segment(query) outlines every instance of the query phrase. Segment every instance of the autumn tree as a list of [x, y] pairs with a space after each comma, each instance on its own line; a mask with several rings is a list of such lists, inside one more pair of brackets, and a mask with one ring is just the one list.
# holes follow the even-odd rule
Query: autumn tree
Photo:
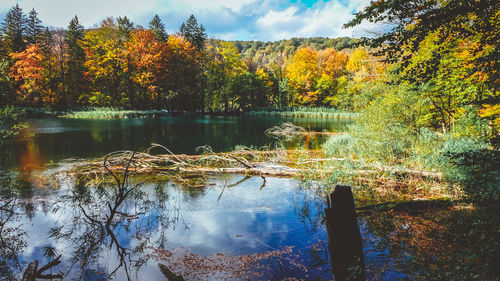
[[319, 78], [318, 52], [310, 47], [305, 48], [301, 48], [294, 54], [286, 68], [287, 76], [296, 93], [296, 100], [303, 105], [314, 105], [318, 98], [318, 93], [316, 90], [316, 85]]
[[128, 87], [122, 88], [123, 77], [125, 77], [123, 69], [124, 65], [123, 51], [116, 23], [111, 17], [102, 22], [99, 28], [86, 33], [81, 43], [86, 55], [86, 60], [84, 64], [86, 68], [85, 76], [92, 81], [92, 90], [89, 96], [84, 97], [91, 104], [97, 104], [102, 106], [111, 105], [121, 105], [128, 106], [130, 101], [126, 93], [121, 91], [128, 91]]
[[[388, 24], [393, 27], [380, 36], [363, 41], [377, 48], [379, 52], [387, 61], [397, 63], [402, 78], [410, 83], [425, 85], [423, 90], [430, 99], [430, 105], [440, 118], [443, 131], [450, 129], [461, 107], [468, 106], [477, 107], [479, 112], [498, 104], [500, 77], [498, 72], [500, 55], [498, 45], [500, 41], [500, 5], [494, 0], [465, 1], [459, 0], [442, 1], [430, 0], [409, 1], [397, 0], [371, 1], [364, 10], [357, 13], [355, 18], [344, 26], [349, 27], [356, 26], [364, 21]], [[488, 115], [490, 119], [500, 118], [494, 115]], [[459, 53], [468, 55], [460, 57]], [[471, 83], [461, 83], [467, 80]], [[474, 85], [472, 90], [469, 85]]]
[[234, 108], [234, 101], [235, 97], [232, 93], [231, 88], [231, 81], [240, 75], [245, 71], [245, 66], [240, 58], [240, 54], [237, 48], [230, 42], [218, 41], [220, 42], [211, 41], [207, 48], [207, 85], [206, 89], [207, 93], [207, 107], [212, 110], [219, 110], [222, 108], [226, 113]]
[[167, 41], [166, 56], [166, 64], [167, 68], [166, 79], [166, 87], [169, 93], [166, 97], [168, 101], [170, 108], [178, 110], [197, 110], [202, 108], [199, 85], [197, 80], [200, 72], [199, 55], [196, 51], [195, 47], [186, 39], [183, 36], [171, 35]]
[[11, 57], [14, 61], [13, 65], [10, 69], [10, 75], [18, 85], [17, 92], [21, 100], [23, 100], [27, 105], [34, 106], [41, 105], [44, 93], [43, 84], [43, 73], [44, 69], [42, 65], [44, 57], [40, 49], [37, 45], [30, 45], [26, 50], [19, 52], [11, 53]]
[[134, 104], [138, 105], [141, 107], [148, 106], [161, 105], [161, 92], [165, 82], [166, 72], [166, 66], [167, 44], [164, 42], [157, 41], [153, 33], [153, 31], [138, 29], [131, 32], [130, 40], [126, 42], [124, 46], [126, 54], [131, 63], [125, 70], [130, 76], [131, 80], [135, 82], [138, 86], [139, 94]]

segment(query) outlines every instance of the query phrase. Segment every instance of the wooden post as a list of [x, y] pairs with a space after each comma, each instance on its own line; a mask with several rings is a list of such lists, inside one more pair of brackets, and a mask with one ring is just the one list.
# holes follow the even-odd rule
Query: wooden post
[[334, 190], [327, 198], [327, 206], [325, 209], [326, 221], [326, 225], [328, 236], [328, 244], [331, 260], [332, 272], [335, 280], [365, 280], [362, 241], [357, 221], [352, 191], [350, 186], [337, 185]]

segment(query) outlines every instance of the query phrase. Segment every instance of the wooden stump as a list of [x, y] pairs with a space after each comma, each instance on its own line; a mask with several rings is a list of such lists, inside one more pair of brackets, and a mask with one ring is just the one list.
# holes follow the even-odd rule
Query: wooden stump
[[327, 208], [325, 208], [326, 221], [326, 225], [328, 236], [328, 243], [331, 260], [332, 270], [335, 280], [365, 280], [363, 253], [361, 236], [357, 222], [357, 215], [355, 211], [355, 207], [351, 187], [347, 186], [337, 185], [334, 190], [327, 198]]

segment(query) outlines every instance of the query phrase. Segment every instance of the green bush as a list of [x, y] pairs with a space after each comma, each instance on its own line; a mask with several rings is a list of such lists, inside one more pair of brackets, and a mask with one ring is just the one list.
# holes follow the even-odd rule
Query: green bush
[[27, 128], [27, 124], [23, 122], [24, 118], [25, 112], [12, 106], [8, 106], [0, 109], [0, 140], [14, 137], [18, 136], [21, 132]]
[[487, 143], [476, 138], [453, 138], [445, 143], [441, 152], [442, 156], [447, 160], [448, 164], [444, 166], [443, 170], [446, 178], [450, 183], [457, 183], [461, 185], [468, 199], [477, 203], [500, 200], [500, 169], [497, 167], [500, 162], [500, 151], [496, 150], [490, 149]]

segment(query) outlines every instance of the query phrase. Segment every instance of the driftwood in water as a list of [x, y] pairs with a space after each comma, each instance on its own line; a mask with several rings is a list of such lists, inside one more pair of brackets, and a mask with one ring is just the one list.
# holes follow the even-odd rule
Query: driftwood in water
[[29, 264], [23, 275], [23, 277], [22, 281], [34, 281], [37, 279], [62, 279], [64, 276], [61, 274], [43, 274], [43, 272], [51, 268], [60, 264], [61, 263], [60, 259], [61, 255], [60, 255], [45, 265], [39, 268], [38, 267], [38, 261], [36, 260], [30, 263]]
[[351, 187], [347, 186], [337, 185], [334, 190], [327, 198], [327, 208], [325, 209], [326, 221], [326, 225], [328, 236], [328, 245], [331, 258], [333, 274], [336, 280], [365, 280], [363, 254], [361, 236], [357, 222], [354, 202]]

